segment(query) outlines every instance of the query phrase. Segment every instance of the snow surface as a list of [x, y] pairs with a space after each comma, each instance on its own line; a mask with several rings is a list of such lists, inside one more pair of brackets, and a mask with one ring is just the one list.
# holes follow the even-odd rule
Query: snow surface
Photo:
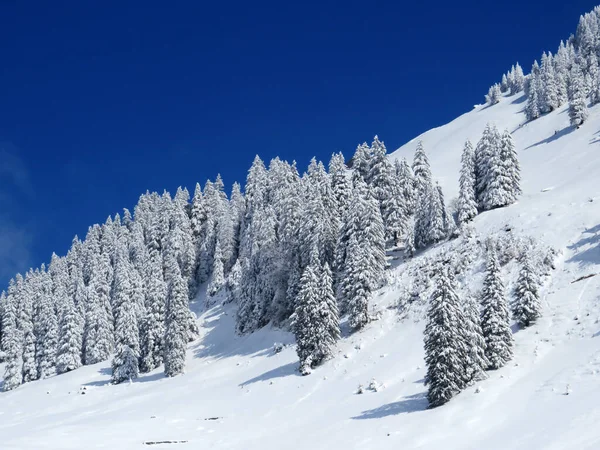
[[[234, 336], [234, 308], [218, 306], [204, 312], [202, 297], [192, 306], [198, 310], [202, 336], [189, 346], [186, 375], [166, 379], [161, 368], [130, 383], [111, 386], [109, 362], [85, 367], [67, 374], [24, 385], [13, 391], [0, 394], [0, 446], [3, 450], [26, 449], [189, 449], [220, 448], [275, 450], [298, 448], [325, 449], [600, 449], [600, 309], [599, 305], [600, 275], [571, 283], [580, 277], [600, 272], [600, 200], [599, 196], [600, 108], [592, 108], [589, 119], [579, 130], [570, 129], [566, 107], [523, 126], [524, 96], [512, 96], [491, 107], [479, 106], [448, 124], [429, 131], [396, 151], [391, 157], [412, 157], [418, 139], [422, 139], [431, 162], [433, 175], [443, 186], [447, 200], [457, 196], [460, 158], [465, 138], [476, 144], [488, 120], [513, 132], [521, 162], [523, 195], [516, 205], [478, 215], [475, 225], [480, 235], [497, 232], [508, 225], [517, 233], [535, 236], [562, 252], [554, 272], [542, 291], [544, 315], [537, 325], [515, 334], [515, 359], [504, 368], [490, 373], [489, 378], [466, 390], [440, 409], [428, 410], [423, 383], [423, 322], [414, 311], [400, 316], [395, 306], [401, 293], [401, 265], [390, 276], [392, 283], [375, 294], [371, 304], [382, 316], [359, 333], [344, 337], [338, 347], [338, 355], [306, 377], [300, 376], [291, 334], [269, 328], [245, 337]], [[188, 441], [179, 443], [144, 446], [145, 441]], [[377, 392], [367, 389], [373, 378], [379, 386]], [[273, 351], [274, 342], [286, 345], [280, 353]], [[364, 394], [356, 394], [359, 384], [365, 386]]]

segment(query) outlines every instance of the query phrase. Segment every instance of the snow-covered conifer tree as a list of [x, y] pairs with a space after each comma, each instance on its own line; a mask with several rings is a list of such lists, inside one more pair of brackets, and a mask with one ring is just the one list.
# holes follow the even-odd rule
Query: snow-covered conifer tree
[[485, 96], [486, 103], [491, 106], [496, 104], [499, 103], [501, 96], [501, 89], [499, 84], [494, 84], [489, 88], [488, 92]]
[[569, 116], [572, 127], [573, 126], [579, 127], [587, 118], [589, 113], [588, 112], [583, 75], [578, 64], [573, 64], [570, 74], [569, 99]]
[[427, 397], [431, 408], [441, 406], [447, 402], [465, 387], [465, 361], [468, 357], [468, 350], [466, 346], [465, 337], [460, 333], [461, 325], [465, 320], [461, 309], [454, 276], [447, 264], [439, 264], [437, 271], [439, 271], [435, 290], [432, 295], [428, 312], [428, 319], [425, 331], [425, 359], [427, 367], [427, 373], [425, 378], [428, 389]]
[[134, 270], [125, 255], [117, 255], [114, 277], [113, 293], [115, 308], [115, 314], [116, 354], [112, 362], [112, 382], [116, 384], [128, 380], [137, 378], [139, 371], [138, 363], [139, 351], [139, 332], [137, 320], [137, 306], [132, 298], [131, 271]]
[[140, 372], [148, 372], [159, 366], [163, 360], [163, 348], [165, 324], [166, 285], [163, 277], [162, 264], [160, 255], [157, 251], [153, 251], [150, 256], [146, 283], [146, 313], [144, 318], [140, 325]]
[[471, 142], [467, 139], [461, 158], [461, 167], [459, 183], [458, 212], [458, 220], [459, 224], [463, 224], [472, 220], [477, 214], [477, 204], [475, 194], [475, 155]]
[[170, 257], [166, 263], [170, 267], [167, 296], [166, 317], [166, 328], [164, 342], [164, 367], [165, 375], [169, 377], [183, 373], [185, 367], [186, 351], [188, 340], [189, 319], [188, 296], [187, 284], [183, 279], [180, 272], [178, 264], [174, 258]]
[[485, 371], [490, 364], [485, 355], [486, 344], [481, 327], [481, 320], [480, 307], [475, 297], [468, 293], [464, 297], [463, 305], [464, 331], [468, 353], [465, 359], [465, 383], [469, 384], [485, 378]]
[[487, 270], [482, 293], [481, 303], [483, 307], [481, 323], [481, 327], [486, 344], [486, 348], [485, 355], [489, 363], [488, 369], [497, 369], [503, 366], [512, 359], [513, 353], [513, 338], [509, 320], [509, 310], [504, 291], [504, 287], [500, 275], [500, 270], [495, 252], [494, 250], [490, 250], [488, 254]]
[[207, 290], [207, 294], [210, 298], [218, 293], [225, 282], [223, 263], [222, 259], [223, 257], [219, 239], [217, 242], [214, 256], [215, 260], [213, 264], [213, 271], [210, 278]]
[[8, 391], [14, 389], [21, 385], [23, 377], [22, 370], [23, 365], [22, 356], [23, 351], [22, 338], [22, 334], [17, 327], [18, 301], [16, 294], [17, 287], [14, 278], [9, 281], [8, 294], [4, 297], [0, 297], [3, 305], [2, 326], [2, 347], [5, 354], [6, 365], [5, 366], [3, 390]]
[[513, 316], [518, 323], [523, 327], [528, 327], [541, 316], [541, 304], [539, 294], [539, 283], [536, 275], [530, 263], [528, 258], [524, 258], [524, 262], [518, 278], [515, 290], [515, 298], [513, 306]]
[[56, 356], [58, 344], [58, 324], [55, 306], [53, 302], [52, 281], [50, 274], [47, 272], [43, 264], [40, 270], [36, 275], [39, 277], [39, 296], [37, 300], [37, 309], [34, 322], [34, 329], [36, 336], [36, 361], [38, 368], [38, 374], [39, 378], [43, 379], [55, 374]]

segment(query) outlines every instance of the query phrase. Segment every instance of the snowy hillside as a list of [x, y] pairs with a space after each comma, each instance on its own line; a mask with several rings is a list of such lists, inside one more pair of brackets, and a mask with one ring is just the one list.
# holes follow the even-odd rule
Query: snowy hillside
[[[203, 293], [192, 306], [199, 313], [200, 338], [189, 345], [185, 375], [166, 379], [160, 368], [129, 383], [110, 385], [110, 362], [84, 367], [63, 375], [30, 383], [0, 395], [0, 433], [3, 449], [144, 449], [144, 442], [174, 441], [149, 446], [156, 449], [189, 448], [281, 449], [286, 448], [359, 449], [436, 448], [455, 449], [595, 449], [600, 448], [600, 322], [600, 276], [579, 279], [600, 272], [600, 190], [598, 185], [600, 137], [600, 107], [591, 108], [589, 120], [576, 130], [569, 126], [568, 105], [524, 126], [525, 96], [511, 96], [492, 106], [479, 106], [446, 125], [429, 131], [390, 155], [411, 160], [418, 140], [422, 140], [430, 159], [434, 179], [440, 182], [449, 200], [457, 195], [461, 152], [466, 138], [476, 143], [488, 121], [513, 133], [521, 164], [523, 194], [515, 205], [480, 214], [473, 223], [480, 236], [502, 233], [509, 227], [515, 235], [532, 236], [561, 252], [555, 269], [543, 288], [543, 317], [535, 326], [515, 333], [515, 357], [508, 365], [468, 389], [440, 408], [429, 410], [424, 393], [423, 323], [418, 306], [401, 312], [397, 306], [406, 288], [401, 281], [408, 265], [397, 265], [389, 275], [390, 283], [374, 296], [371, 306], [381, 317], [356, 334], [344, 334], [334, 357], [305, 378], [299, 375], [292, 335], [268, 327], [242, 338], [234, 334], [234, 307], [217, 305], [205, 312]], [[469, 288], [478, 289], [482, 278], [473, 275]], [[411, 264], [417, 264], [435, 249], [417, 256]], [[506, 276], [515, 278], [510, 264], [503, 269]], [[282, 351], [275, 353], [274, 343], [285, 344]], [[362, 396], [355, 393], [361, 383], [366, 388]], [[367, 389], [374, 378], [377, 390]]]

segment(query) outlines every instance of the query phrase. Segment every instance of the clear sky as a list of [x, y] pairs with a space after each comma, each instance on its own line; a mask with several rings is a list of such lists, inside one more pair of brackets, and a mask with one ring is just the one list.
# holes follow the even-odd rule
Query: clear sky
[[526, 72], [543, 50], [555, 51], [560, 39], [575, 31], [579, 15], [592, 9], [594, 1], [442, 1], [414, 2], [392, 1], [247, 2], [233, 1], [71, 1], [55, 2], [3, 0], [0, 9], [0, 287], [16, 272], [49, 260], [52, 250], [64, 255], [75, 233], [84, 236], [88, 226], [135, 204], [142, 191], [193, 187], [221, 173], [228, 188], [236, 180], [243, 181], [255, 153], [267, 160], [277, 155], [297, 162], [303, 170], [312, 156], [328, 161], [332, 152], [341, 150], [349, 158], [357, 145], [377, 134], [392, 150], [429, 128], [443, 124], [481, 102], [489, 86], [518, 59]]

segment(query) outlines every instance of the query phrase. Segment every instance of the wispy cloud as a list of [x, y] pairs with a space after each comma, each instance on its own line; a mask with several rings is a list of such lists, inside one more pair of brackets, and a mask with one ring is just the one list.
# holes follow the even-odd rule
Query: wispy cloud
[[[34, 198], [34, 190], [29, 170], [21, 157], [17, 148], [10, 143], [0, 142], [0, 281], [6, 280], [18, 273], [26, 270], [30, 263], [31, 259], [32, 234], [27, 224], [20, 218], [19, 210]], [[5, 287], [0, 285], [0, 291]]]

